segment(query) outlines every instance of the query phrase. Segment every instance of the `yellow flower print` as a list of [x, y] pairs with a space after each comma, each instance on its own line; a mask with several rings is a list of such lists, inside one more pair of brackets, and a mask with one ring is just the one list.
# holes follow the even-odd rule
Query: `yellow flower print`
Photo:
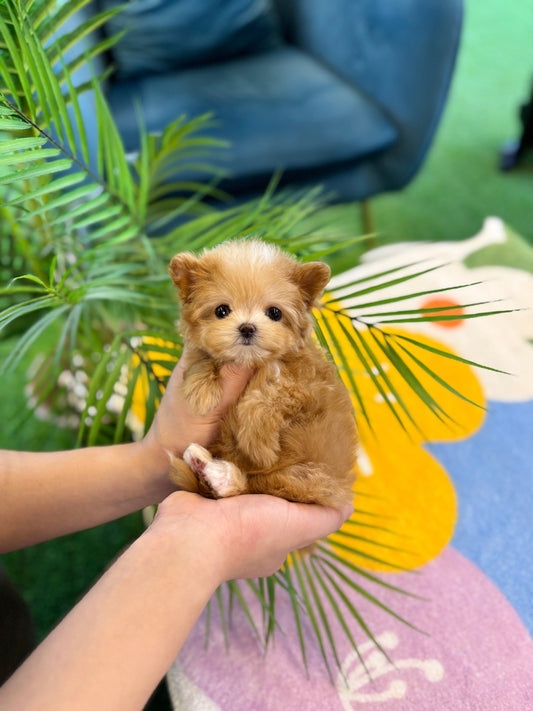
[[[368, 355], [362, 362], [351, 347], [349, 340], [332, 314], [323, 311], [316, 316], [323, 331], [326, 318], [346, 359], [343, 366], [338, 354], [334, 352], [344, 383], [351, 389], [345, 365], [350, 368], [359, 396], [353, 396], [354, 409], [360, 413], [362, 401], [367, 417], [357, 416], [360, 441], [354, 515], [338, 534], [329, 537], [338, 552], [360, 566], [376, 570], [391, 570], [391, 566], [373, 559], [377, 558], [409, 570], [422, 565], [438, 555], [452, 536], [457, 514], [457, 502], [453, 485], [446, 471], [424, 447], [424, 442], [460, 439], [472, 434], [482, 423], [484, 415], [484, 395], [479, 381], [469, 365], [438, 355], [411, 343], [415, 339], [431, 347], [450, 352], [442, 343], [426, 336], [396, 329], [385, 331], [413, 355], [413, 360], [402, 350], [402, 355], [412, 373], [439, 405], [446, 417], [438, 409], [437, 414], [426, 406], [367, 331], [361, 331], [359, 337], [374, 354], [379, 364], [374, 370], [375, 379], [368, 372]], [[434, 372], [469, 400], [482, 406], [477, 407], [449, 391], [428, 374], [428, 370]], [[366, 558], [348, 551], [353, 547], [370, 557]], [[373, 543], [352, 539], [353, 535], [371, 539]], [[409, 412], [412, 420], [406, 415], [401, 402]], [[393, 409], [404, 423], [402, 428]], [[426, 369], [416, 363], [422, 361]]]

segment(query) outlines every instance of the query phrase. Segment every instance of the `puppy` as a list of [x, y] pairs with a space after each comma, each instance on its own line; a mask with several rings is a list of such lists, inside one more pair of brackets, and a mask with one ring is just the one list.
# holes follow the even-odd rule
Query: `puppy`
[[262, 241], [244, 239], [225, 243], [197, 257], [190, 253], [178, 253], [170, 262], [169, 272], [181, 298], [181, 329], [185, 344], [191, 352], [191, 360], [184, 377], [183, 393], [195, 414], [204, 414], [217, 405], [221, 392], [219, 373], [223, 363], [233, 362], [254, 368], [254, 373], [239, 400], [226, 413], [221, 421], [219, 434], [209, 451], [197, 444], [191, 444], [184, 453], [183, 460], [173, 459], [172, 479], [178, 488], [217, 498], [247, 493], [264, 493], [303, 503], [315, 503], [339, 508], [352, 500], [356, 449], [356, 431], [350, 398], [332, 363], [313, 339], [311, 313], [329, 279], [331, 269], [325, 264], [317, 262], [299, 264], [293, 257]]

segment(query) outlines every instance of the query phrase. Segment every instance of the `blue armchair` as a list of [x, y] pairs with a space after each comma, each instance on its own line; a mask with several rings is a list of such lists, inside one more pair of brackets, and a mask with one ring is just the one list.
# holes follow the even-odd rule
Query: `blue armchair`
[[[188, 0], [133, 0], [107, 24], [108, 31], [128, 30], [110, 54], [117, 71], [108, 85], [108, 100], [128, 151], [138, 146], [138, 107], [149, 131], [159, 131], [180, 115], [194, 116], [213, 111], [217, 124], [210, 134], [228, 140], [231, 146], [218, 164], [229, 174], [221, 186], [234, 196], [248, 196], [264, 189], [275, 170], [283, 170], [283, 183], [301, 186], [321, 185], [339, 201], [361, 200], [405, 186], [420, 168], [435, 133], [446, 100], [458, 48], [462, 21], [462, 0]], [[119, 0], [96, 0], [96, 8], [105, 9], [119, 5]]]

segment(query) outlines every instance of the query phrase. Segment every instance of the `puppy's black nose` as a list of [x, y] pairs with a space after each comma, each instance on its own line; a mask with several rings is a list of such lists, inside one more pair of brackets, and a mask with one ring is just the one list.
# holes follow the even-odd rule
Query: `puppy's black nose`
[[239, 326], [239, 331], [242, 336], [246, 339], [250, 340], [254, 335], [256, 331], [256, 325], [249, 323], [244, 323]]

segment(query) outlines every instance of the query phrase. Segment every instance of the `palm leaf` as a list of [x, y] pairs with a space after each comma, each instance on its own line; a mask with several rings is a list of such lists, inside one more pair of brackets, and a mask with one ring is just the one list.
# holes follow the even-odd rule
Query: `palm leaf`
[[[455, 388], [425, 364], [403, 345], [400, 342], [399, 348], [425, 373], [437, 383], [457, 397], [474, 406], [482, 409], [486, 409], [483, 406], [467, 397]], [[428, 395], [435, 407], [445, 414], [438, 404]], [[392, 348], [391, 341], [394, 340], [394, 333], [392, 338], [388, 338], [390, 348]], [[450, 419], [452, 419], [449, 415], [445, 415]], [[419, 397], [424, 400], [423, 396]]]
[[[300, 595], [292, 580], [291, 568], [294, 564], [296, 554], [294, 553], [289, 555], [282, 570], [282, 575], [286, 582], [295, 622], [296, 626], [302, 659], [307, 675], [309, 674], [306, 646], [302, 620], [302, 611], [300, 608]], [[307, 610], [305, 602], [303, 607], [306, 612]]]
[[[422, 630], [418, 628], [393, 610], [387, 605], [379, 600], [376, 596], [370, 593], [355, 582], [353, 578], [350, 577], [343, 572], [340, 567], [333, 565], [330, 561], [323, 557], [322, 560], [331, 570], [335, 572], [336, 576], [358, 594], [386, 612], [390, 615], [410, 628], [420, 633], [425, 634]], [[400, 591], [405, 594], [405, 591]]]
[[[347, 372], [346, 362], [361, 364], [397, 422], [407, 434], [412, 426], [421, 434], [420, 425], [411, 412], [408, 403], [382, 366], [383, 358], [392, 367], [392, 371], [415, 397], [415, 401], [421, 401], [437, 419], [451, 426], [457, 424], [452, 415], [444, 410], [430, 384], [438, 384], [458, 398], [476, 407], [483, 407], [464, 395], [459, 389], [450, 384], [406, 347], [408, 343], [433, 354], [472, 366], [502, 372], [492, 368], [427, 344], [423, 340], [386, 330], [390, 324], [444, 322], [494, 316], [509, 313], [515, 309], [488, 310], [487, 306], [495, 302], [478, 300], [446, 306], [438, 306], [415, 309], [389, 308], [404, 300], [478, 286], [479, 282], [434, 289], [416, 289], [416, 279], [425, 276], [444, 265], [433, 265], [420, 268], [423, 263], [413, 262], [368, 274], [368, 269], [358, 278], [353, 278], [346, 282], [339, 277], [324, 298], [322, 321], [331, 322], [322, 337], [342, 369], [342, 373]], [[412, 281], [415, 286], [414, 290], [409, 289], [404, 293], [375, 298], [376, 294]], [[369, 417], [361, 405], [362, 398], [357, 389], [357, 383], [350, 382], [359, 414], [363, 416], [367, 425], [372, 429]], [[340, 332], [344, 335], [342, 341], [334, 336]], [[344, 350], [342, 357], [337, 354]], [[370, 293], [374, 298], [366, 298]]]
[[[326, 582], [328, 578], [328, 573], [317, 562], [315, 555], [311, 559], [311, 564], [315, 578], [326, 597], [332, 610], [344, 633], [350, 643], [352, 648], [356, 651], [360, 662], [368, 675], [369, 675], [366, 665], [360, 653], [350, 628], [346, 622], [345, 616], [341, 611], [337, 602]], [[336, 656], [338, 669], [342, 671], [342, 666]], [[329, 582], [333, 582], [330, 577]], [[332, 647], [335, 648], [334, 642]]]
[[[352, 366], [347, 358], [345, 350], [341, 346], [335, 332], [327, 318], [323, 319], [315, 316], [315, 320], [316, 326], [315, 331], [319, 336], [319, 340], [326, 351], [330, 353], [337, 362], [341, 376], [346, 380], [350, 391], [356, 402], [356, 412], [360, 413], [365, 419], [370, 429], [372, 429], [372, 422], [369, 416], [365, 405], [365, 401], [360, 391]], [[345, 331], [344, 325], [339, 322], [343, 331]]]
[[[332, 593], [335, 593], [339, 601], [343, 603], [347, 612], [351, 617], [359, 626], [363, 632], [374, 644], [391, 663], [392, 663], [386, 652], [381, 646], [364, 619], [357, 610], [348, 596], [342, 589], [337, 581], [333, 577], [330, 571], [325, 568], [324, 561], [320, 561], [319, 568], [322, 574], [322, 579], [324, 583], [328, 582], [330, 586], [330, 595], [333, 597]], [[353, 647], [359, 657], [360, 661], [362, 660], [356, 643]], [[363, 663], [364, 669], [368, 672], [365, 664]]]
[[243, 612], [253, 631], [256, 638], [260, 644], [263, 644], [263, 639], [256, 624], [252, 613], [240, 589], [238, 581], [229, 581], [227, 585], [231, 593], [236, 597]]
[[[299, 586], [299, 590], [303, 598], [307, 614], [312, 626], [314, 632], [315, 638], [318, 643], [321, 655], [331, 682], [333, 683], [333, 677], [324, 643], [323, 634], [320, 628], [315, 607], [317, 602], [315, 597], [314, 602], [307, 589], [302, 570], [305, 565], [305, 560], [298, 552], [292, 553], [292, 560], [293, 566]], [[322, 612], [318, 604], [318, 615]]]
[[219, 586], [215, 594], [218, 605], [219, 612], [223, 634], [224, 642], [226, 649], [228, 649], [229, 645], [228, 627], [227, 620], [226, 608], [224, 604], [222, 590]]
[[484, 369], [493, 372], [506, 375], [510, 375], [510, 373], [464, 358], [453, 353], [443, 350], [431, 345], [413, 338], [408, 337], [403, 334], [392, 333], [393, 339], [407, 342], [418, 348], [429, 351], [430, 352], [456, 361], [470, 366]]
[[[323, 602], [319, 594], [312, 571], [309, 565], [305, 556], [301, 557], [301, 565], [305, 574], [306, 584], [309, 588], [312, 597], [312, 601], [316, 609], [321, 626], [324, 631], [336, 665], [337, 669], [341, 670], [342, 666], [337, 651], [335, 641], [331, 629]], [[327, 656], [323, 657], [332, 682], [333, 680], [327, 660]], [[320, 643], [321, 651], [323, 651], [323, 645]]]

